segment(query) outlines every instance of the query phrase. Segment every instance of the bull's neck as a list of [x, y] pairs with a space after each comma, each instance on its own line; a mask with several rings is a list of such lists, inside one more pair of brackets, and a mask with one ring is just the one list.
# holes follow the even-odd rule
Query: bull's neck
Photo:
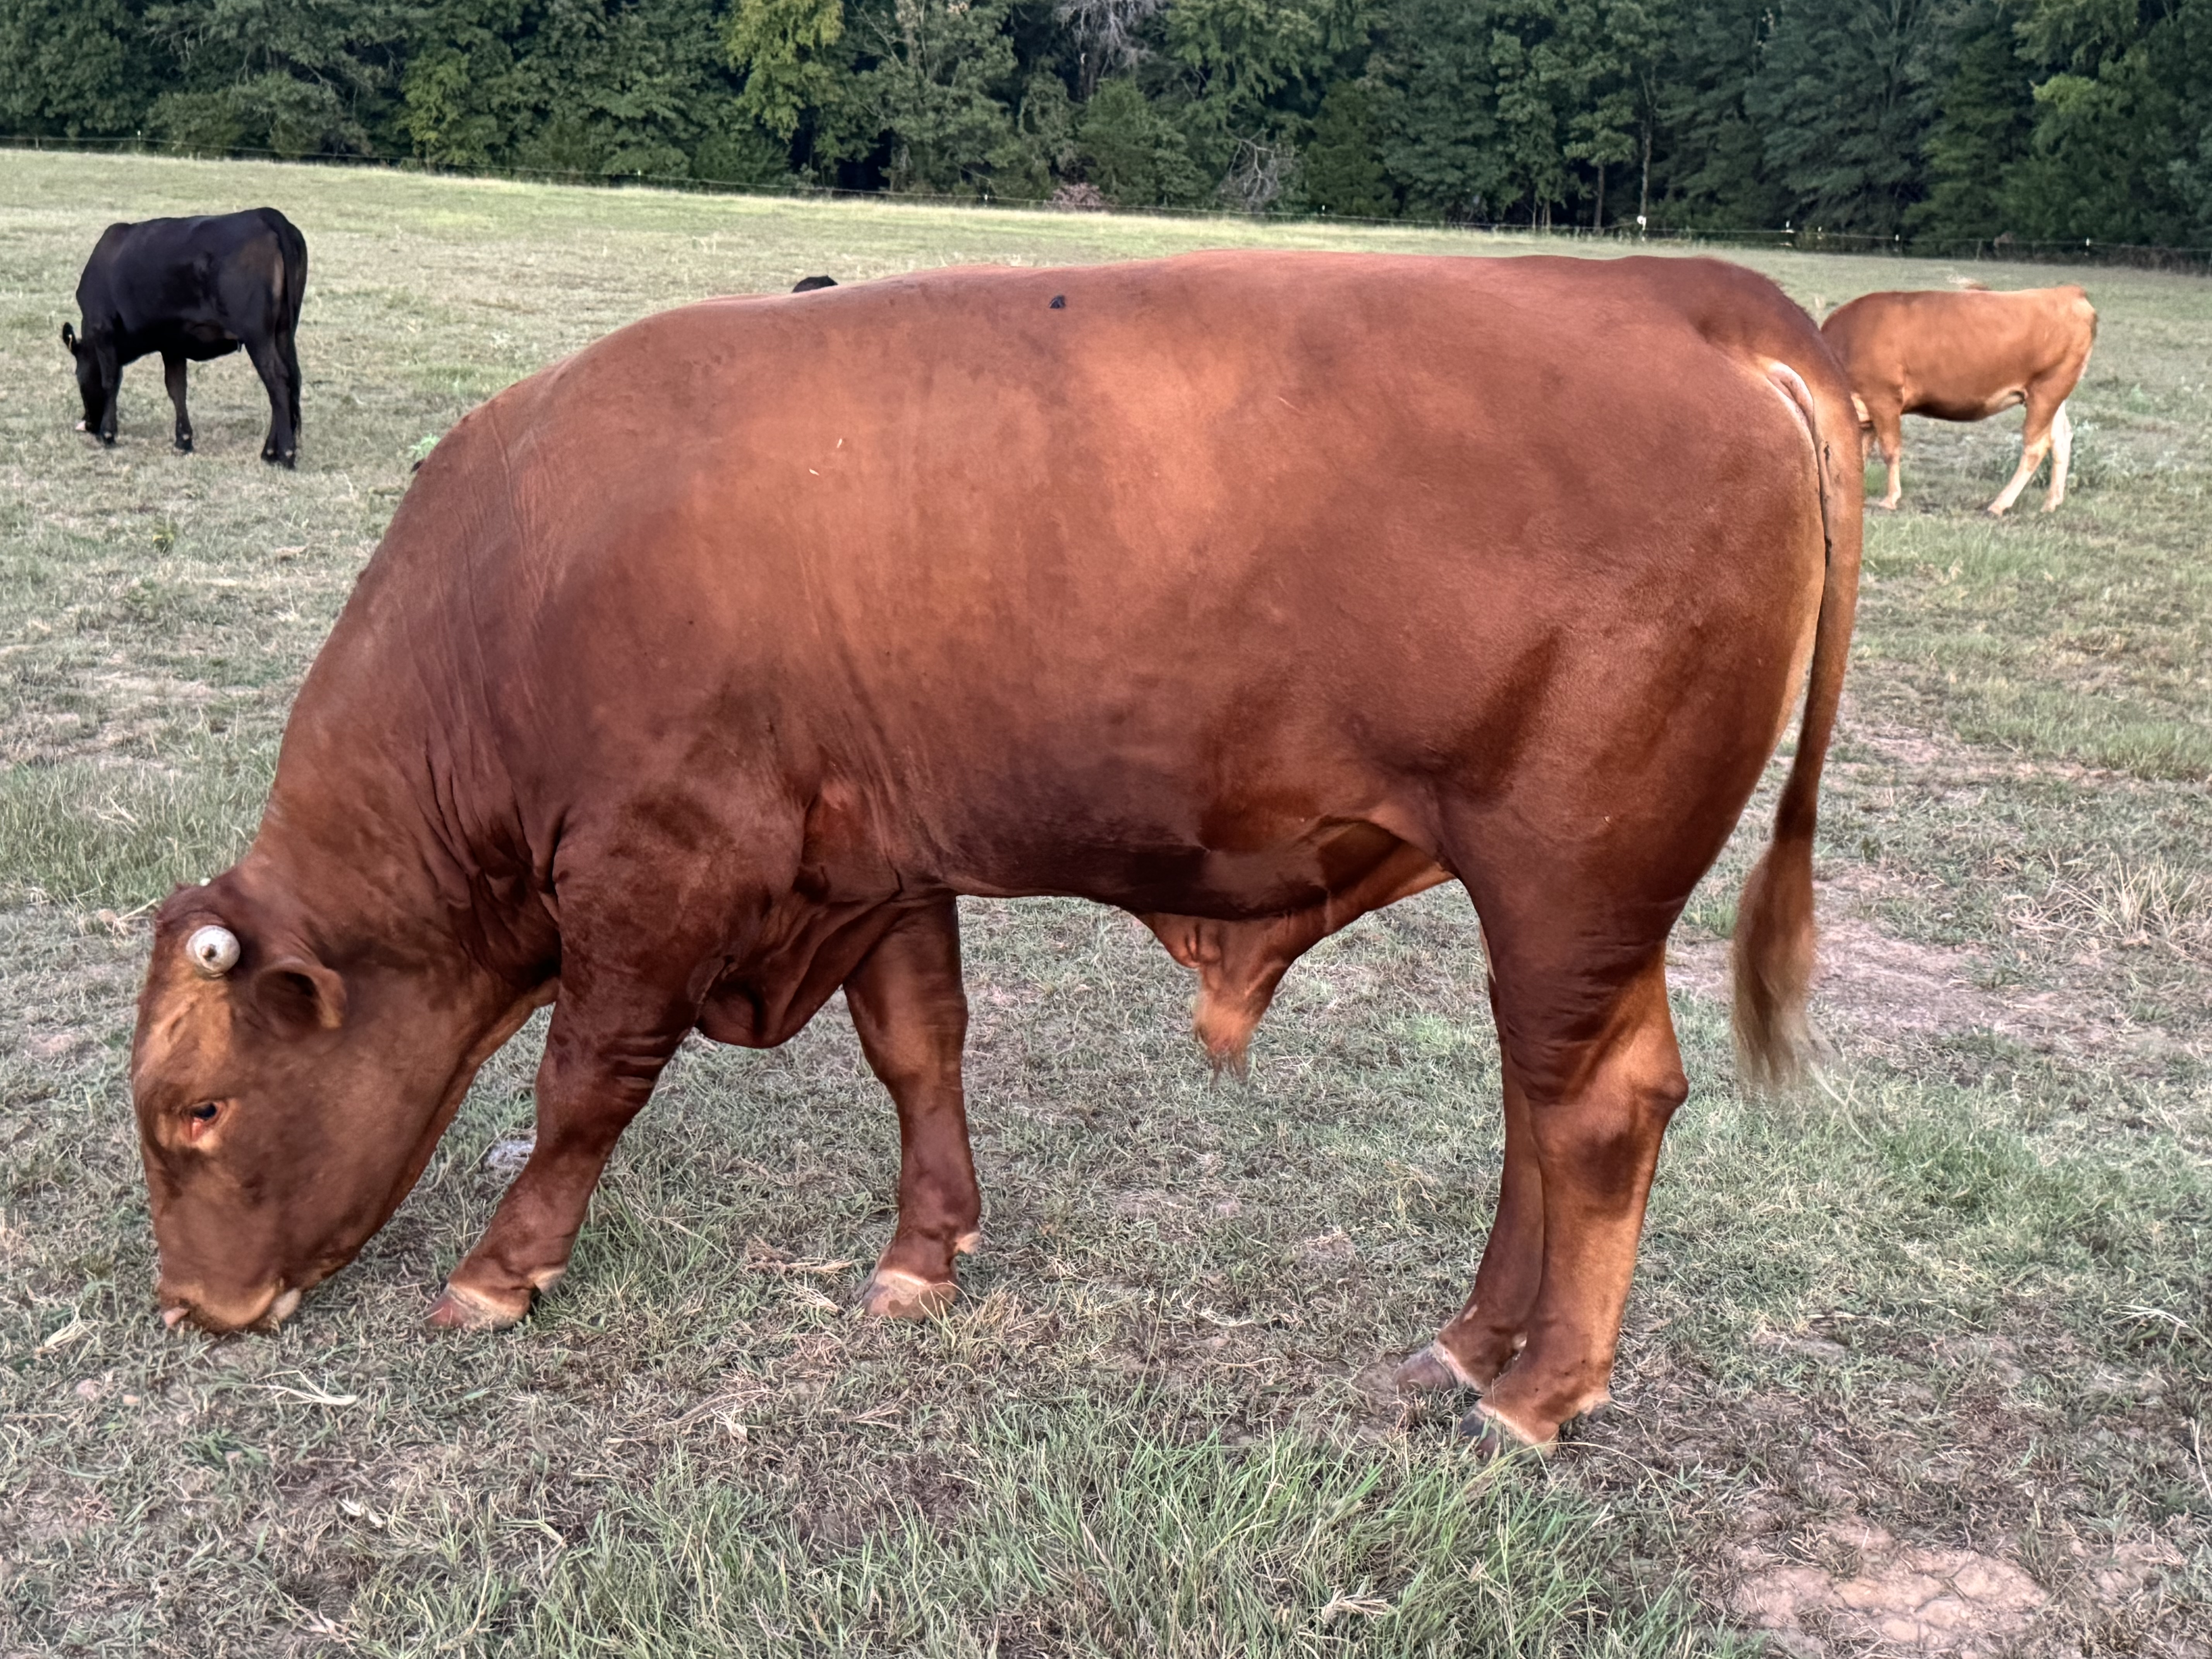
[[435, 722], [406, 708], [362, 703], [315, 675], [303, 692], [288, 730], [266, 816], [249, 860], [296, 899], [329, 940], [489, 976], [518, 993], [544, 981], [557, 960], [557, 939], [525, 867], [486, 826], [514, 822], [502, 778], [483, 777], [456, 760], [452, 743]]

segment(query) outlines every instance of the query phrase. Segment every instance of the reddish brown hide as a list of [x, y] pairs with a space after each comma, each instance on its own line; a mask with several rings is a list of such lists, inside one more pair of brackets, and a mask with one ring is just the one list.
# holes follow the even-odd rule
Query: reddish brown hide
[[2047, 455], [2052, 470], [2043, 511], [2052, 511], [2063, 501], [2070, 462], [2071, 422], [2064, 406], [2088, 362], [2096, 331], [2096, 313], [2079, 286], [2014, 292], [1884, 292], [1864, 295], [1839, 307], [1822, 325], [1823, 336], [1841, 362], [1863, 406], [1865, 437], [1885, 458], [1887, 485], [1878, 507], [1894, 510], [1901, 496], [1901, 416], [1914, 413], [1956, 422], [1978, 421], [2025, 403], [2021, 457], [2014, 476], [1986, 510], [1996, 516], [2009, 509]]
[[280, 1317], [382, 1224], [420, 1170], [476, 1066], [538, 1003], [552, 1000], [533, 1153], [433, 1313], [449, 1325], [512, 1322], [562, 1272], [604, 1160], [687, 1031], [756, 1047], [784, 1042], [841, 986], [903, 1136], [898, 1224], [863, 1298], [878, 1312], [942, 1306], [981, 1214], [964, 1125], [957, 895], [1073, 894], [1135, 912], [1208, 977], [1201, 1028], [1217, 1054], [1234, 1054], [1287, 963], [1334, 926], [1449, 874], [1466, 884], [1487, 938], [1507, 1085], [1504, 1195], [1472, 1299], [1413, 1373], [1487, 1389], [1480, 1423], [1539, 1443], [1604, 1393], [1661, 1132], [1686, 1091], [1664, 997], [1663, 945], [1681, 905], [1729, 835], [1811, 673], [1805, 721], [1771, 847], [1741, 907], [1738, 1024], [1750, 1061], [1788, 1070], [1811, 955], [1810, 836], [1856, 595], [1860, 512], [1849, 391], [1808, 319], [1762, 278], [1719, 263], [1226, 254], [1079, 270], [964, 270], [681, 310], [637, 324], [493, 399], [459, 424], [427, 461], [297, 700], [262, 831], [240, 866], [162, 908], [133, 1070], [168, 1311], [220, 1329]]

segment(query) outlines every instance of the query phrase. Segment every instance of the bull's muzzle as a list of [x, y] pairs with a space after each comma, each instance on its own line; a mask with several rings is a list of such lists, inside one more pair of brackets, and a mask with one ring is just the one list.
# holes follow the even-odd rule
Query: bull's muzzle
[[226, 1334], [249, 1328], [274, 1331], [298, 1309], [302, 1295], [301, 1288], [277, 1286], [239, 1304], [226, 1305], [200, 1291], [171, 1292], [165, 1288], [160, 1297], [162, 1322], [172, 1330], [186, 1322], [211, 1334]]

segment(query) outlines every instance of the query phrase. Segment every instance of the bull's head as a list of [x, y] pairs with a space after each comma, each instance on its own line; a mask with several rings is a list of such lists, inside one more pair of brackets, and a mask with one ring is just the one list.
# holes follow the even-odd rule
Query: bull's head
[[84, 414], [79, 430], [98, 432], [105, 410], [105, 395], [98, 354], [88, 341], [79, 339], [71, 325], [64, 321], [61, 331], [62, 341], [73, 355]]
[[477, 1067], [528, 1012], [456, 953], [426, 953], [397, 942], [343, 948], [317, 941], [303, 913], [240, 868], [204, 886], [179, 889], [161, 908], [134, 1040], [131, 1078], [160, 1261], [159, 1301], [169, 1324], [187, 1319], [212, 1332], [273, 1324], [290, 1315], [304, 1291], [348, 1262], [393, 1212], [421, 1173]]

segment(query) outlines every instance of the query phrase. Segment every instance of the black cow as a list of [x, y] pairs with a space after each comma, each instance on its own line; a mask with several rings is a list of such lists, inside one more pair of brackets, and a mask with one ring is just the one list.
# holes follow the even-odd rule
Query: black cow
[[835, 279], [826, 275], [805, 276], [794, 285], [792, 293], [796, 294], [817, 291], [838, 286]]
[[159, 351], [175, 414], [174, 447], [188, 453], [193, 446], [186, 403], [186, 362], [224, 356], [243, 344], [270, 394], [272, 422], [261, 455], [265, 461], [294, 466], [300, 425], [301, 374], [294, 343], [307, 274], [307, 248], [301, 233], [280, 212], [266, 207], [226, 215], [113, 224], [103, 234], [81, 276], [76, 294], [84, 327], [82, 339], [64, 323], [61, 337], [75, 356], [87, 430], [113, 444], [122, 366]]

